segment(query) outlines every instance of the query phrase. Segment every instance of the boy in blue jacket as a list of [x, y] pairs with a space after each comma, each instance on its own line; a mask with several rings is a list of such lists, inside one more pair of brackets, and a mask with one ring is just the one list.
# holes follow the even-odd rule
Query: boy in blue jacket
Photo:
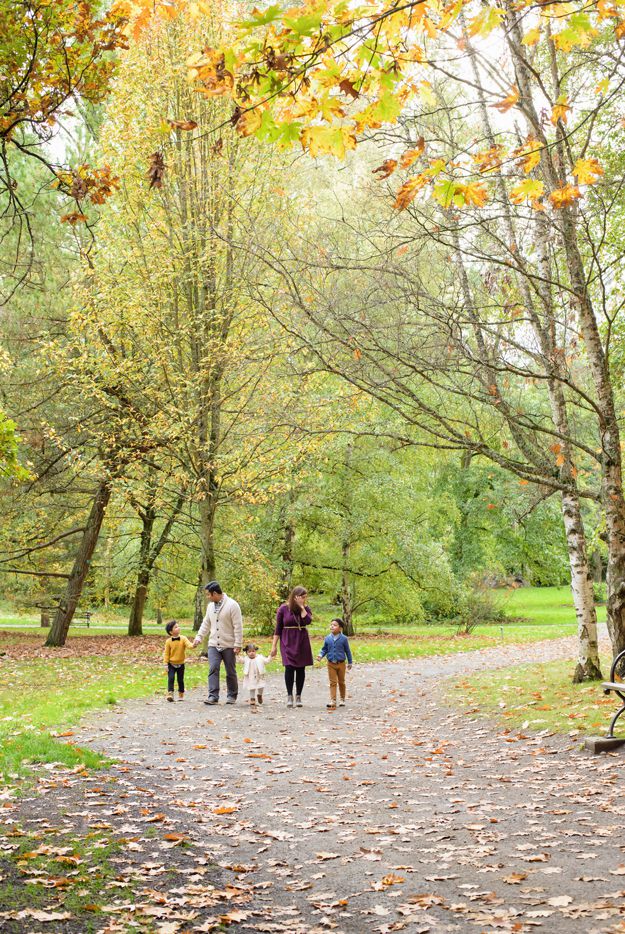
[[338, 685], [340, 698], [339, 706], [345, 706], [346, 687], [345, 682], [346, 661], [347, 659], [347, 671], [352, 669], [352, 655], [348, 639], [343, 633], [343, 621], [339, 619], [333, 619], [330, 625], [330, 634], [326, 637], [318, 659], [327, 658], [327, 662], [330, 690], [330, 702], [325, 706], [333, 711], [336, 707], [337, 683]]

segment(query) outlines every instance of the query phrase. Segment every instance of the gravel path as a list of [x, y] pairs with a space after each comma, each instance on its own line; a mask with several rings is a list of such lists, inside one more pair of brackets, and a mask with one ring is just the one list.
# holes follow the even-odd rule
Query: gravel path
[[[269, 678], [265, 707], [254, 715], [245, 704], [207, 708], [201, 691], [192, 692], [184, 703], [166, 704], [163, 698], [125, 704], [82, 729], [77, 741], [123, 760], [118, 782], [158, 794], [170, 826], [188, 832], [195, 845], [236, 884], [249, 887], [250, 898], [233, 930], [300, 934], [333, 930], [340, 932], [539, 931], [568, 934], [625, 931], [625, 836], [623, 832], [622, 757], [615, 753], [594, 757], [581, 750], [579, 740], [513, 733], [449, 709], [433, 681], [523, 662], [571, 656], [576, 649], [573, 638], [443, 657], [353, 667], [347, 707], [327, 713], [327, 675], [323, 669], [308, 674], [302, 709], [286, 710], [280, 675]], [[178, 930], [210, 930], [197, 923]]]

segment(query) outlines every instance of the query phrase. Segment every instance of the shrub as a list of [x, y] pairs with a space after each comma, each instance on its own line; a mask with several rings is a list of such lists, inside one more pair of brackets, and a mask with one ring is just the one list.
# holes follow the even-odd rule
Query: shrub
[[452, 621], [457, 629], [457, 635], [470, 635], [478, 625], [485, 623], [492, 623], [504, 619], [505, 615], [498, 596], [494, 591], [483, 586], [473, 585], [466, 589], [459, 601], [458, 613]]

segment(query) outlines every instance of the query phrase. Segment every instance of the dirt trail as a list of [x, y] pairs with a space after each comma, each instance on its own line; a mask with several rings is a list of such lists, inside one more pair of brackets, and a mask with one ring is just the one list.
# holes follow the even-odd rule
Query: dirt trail
[[[251, 894], [236, 930], [306, 932], [333, 930], [340, 932], [542, 930], [551, 934], [625, 931], [625, 849], [622, 755], [592, 756], [580, 750], [580, 740], [511, 733], [452, 710], [442, 698], [435, 679], [461, 677], [474, 671], [573, 655], [574, 640], [568, 639], [450, 656], [355, 667], [350, 677], [348, 706], [327, 713], [327, 672], [318, 669], [308, 676], [302, 709], [287, 710], [281, 677], [271, 677], [264, 708], [255, 715], [244, 705], [205, 707], [199, 689], [182, 703], [166, 704], [163, 698], [125, 704], [82, 731], [79, 741], [125, 761], [118, 779], [127, 789], [138, 786], [158, 795], [173, 830], [184, 827], [197, 848]], [[171, 808], [172, 797], [196, 805], [190, 808]], [[200, 919], [178, 930], [207, 930]]]

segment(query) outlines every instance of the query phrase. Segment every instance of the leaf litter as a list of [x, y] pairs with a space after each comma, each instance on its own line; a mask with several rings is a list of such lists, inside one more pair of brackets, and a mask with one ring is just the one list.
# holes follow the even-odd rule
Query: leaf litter
[[[325, 672], [314, 672], [307, 683], [303, 710], [285, 710], [279, 680], [271, 680], [260, 721], [250, 726], [245, 705], [215, 708], [208, 721], [197, 696], [166, 710], [162, 700], [134, 701], [80, 731], [80, 741], [121, 760], [106, 773], [91, 775], [58, 767], [41, 771], [36, 796], [4, 802], [0, 871], [18, 897], [0, 907], [0, 927], [10, 932], [38, 922], [43, 930], [82, 931], [85, 916], [103, 933], [127, 930], [169, 932], [233, 930], [297, 934], [346, 932], [542, 931], [546, 934], [610, 934], [625, 930], [625, 890], [620, 887], [623, 862], [619, 756], [587, 757], [573, 742], [538, 734], [515, 734], [485, 722], [472, 722], [445, 704], [443, 690], [433, 692], [430, 677], [444, 678], [511, 662], [510, 652], [490, 649], [457, 657], [426, 659], [354, 669], [349, 685], [355, 696], [337, 718], [325, 714]], [[45, 900], [19, 906], [19, 890], [28, 888]], [[543, 660], [546, 646], [534, 645], [523, 650]], [[29, 910], [53, 916], [27, 919]]]

